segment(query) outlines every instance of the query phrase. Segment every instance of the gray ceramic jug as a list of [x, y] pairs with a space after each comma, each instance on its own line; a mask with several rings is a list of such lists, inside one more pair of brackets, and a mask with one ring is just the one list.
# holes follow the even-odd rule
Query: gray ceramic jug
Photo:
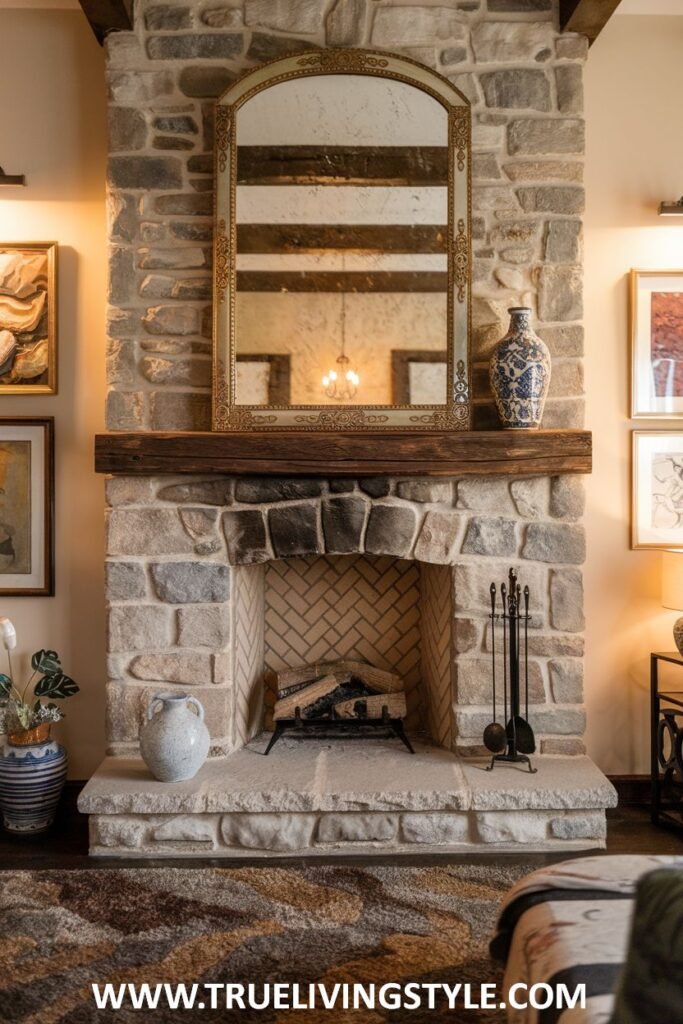
[[[147, 709], [147, 719], [140, 732], [140, 749], [142, 758], [156, 779], [163, 782], [177, 782], [193, 778], [203, 764], [208, 754], [210, 739], [209, 732], [204, 721], [204, 709], [198, 699], [185, 693], [162, 692], [152, 696]], [[193, 705], [197, 710], [196, 715], [188, 705]]]

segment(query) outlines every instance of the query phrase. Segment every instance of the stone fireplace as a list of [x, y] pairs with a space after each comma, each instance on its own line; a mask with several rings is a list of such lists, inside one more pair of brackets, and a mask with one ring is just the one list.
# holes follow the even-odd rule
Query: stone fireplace
[[[211, 850], [225, 856], [246, 851], [328, 850], [337, 846], [403, 849], [493, 843], [596, 845], [604, 838], [604, 807], [613, 801], [611, 788], [583, 753], [581, 563], [583, 556], [580, 483], [574, 478], [428, 480], [229, 478], [118, 478], [109, 480], [108, 596], [110, 601], [108, 724], [111, 758], [85, 791], [81, 807], [93, 814], [93, 852], [139, 849], [143, 853]], [[274, 696], [267, 686], [268, 671], [349, 656], [400, 673], [407, 683], [408, 729], [418, 743], [414, 759], [394, 740], [351, 742], [282, 739], [266, 760], [262, 755]], [[538, 739], [547, 793], [538, 803], [541, 778], [502, 768], [487, 776], [480, 760], [482, 732], [490, 717], [489, 584], [504, 578], [511, 564], [531, 589], [530, 714]], [[137, 758], [137, 735], [150, 697], [159, 688], [191, 692], [204, 703], [213, 741], [211, 762], [200, 781], [171, 786], [151, 782]], [[306, 814], [295, 827], [288, 821], [293, 808]]]
[[[568, 476], [465, 476], [452, 479], [346, 476], [331, 466], [327, 478], [228, 476], [114, 476], [107, 481], [109, 642], [107, 714], [108, 758], [83, 793], [80, 808], [91, 815], [92, 852], [99, 854], [217, 855], [373, 850], [594, 846], [604, 842], [604, 808], [614, 802], [614, 791], [585, 755], [583, 693], [583, 490], [580, 478]], [[583, 426], [582, 240], [583, 172], [582, 68], [587, 49], [585, 39], [556, 32], [556, 0], [470, 0], [448, 4], [367, 0], [227, 0], [208, 5], [197, 0], [137, 0], [134, 31], [111, 34], [107, 41], [110, 112], [110, 258], [107, 427], [109, 431], [205, 431], [210, 420], [213, 101], [239, 73], [271, 57], [318, 46], [361, 46], [403, 53], [441, 71], [471, 99], [473, 120], [473, 270], [472, 349], [475, 428], [496, 426], [485, 367], [493, 345], [504, 332], [507, 306], [529, 304], [554, 360], [544, 428]], [[414, 759], [393, 739], [364, 743], [282, 740], [267, 759], [261, 756], [272, 702], [267, 670], [310, 660], [349, 655], [404, 674], [408, 691], [408, 730], [419, 739]], [[543, 770], [535, 777], [510, 768], [483, 773], [481, 736], [490, 719], [489, 584], [504, 580], [511, 565], [531, 589], [533, 621], [529, 639], [531, 711]], [[152, 781], [138, 758], [138, 733], [149, 696], [160, 689], [188, 690], [203, 702], [212, 739], [210, 760], [195, 781], [170, 787]]]

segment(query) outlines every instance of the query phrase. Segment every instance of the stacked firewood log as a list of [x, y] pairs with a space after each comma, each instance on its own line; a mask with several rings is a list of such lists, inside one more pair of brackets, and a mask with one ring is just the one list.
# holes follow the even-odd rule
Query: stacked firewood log
[[406, 714], [406, 702], [403, 681], [399, 676], [362, 662], [347, 660], [340, 660], [267, 673], [266, 681], [278, 694], [273, 710], [274, 721], [293, 719], [297, 713], [304, 719], [346, 718], [351, 719], [381, 719], [385, 707], [391, 718], [404, 718]]

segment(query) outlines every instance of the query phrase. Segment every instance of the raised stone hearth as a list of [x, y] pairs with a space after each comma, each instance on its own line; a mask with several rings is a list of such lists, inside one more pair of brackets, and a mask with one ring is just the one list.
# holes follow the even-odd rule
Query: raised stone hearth
[[210, 761], [193, 781], [170, 786], [151, 781], [143, 763], [136, 759], [107, 759], [87, 788], [79, 806], [91, 816], [91, 852], [96, 855], [221, 857], [341, 853], [401, 853], [458, 851], [569, 850], [603, 847], [605, 839], [605, 807], [616, 804], [616, 792], [588, 758], [539, 757], [537, 775], [505, 766], [486, 773], [484, 762], [465, 762], [446, 751], [419, 743], [412, 757], [395, 740], [338, 742], [283, 740], [266, 759], [263, 754], [266, 738], [262, 736], [231, 756]]

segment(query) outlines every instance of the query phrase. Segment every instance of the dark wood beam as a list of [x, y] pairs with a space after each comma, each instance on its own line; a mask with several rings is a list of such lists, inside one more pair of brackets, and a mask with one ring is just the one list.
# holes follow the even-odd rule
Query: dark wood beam
[[413, 432], [387, 430], [374, 433], [350, 432], [319, 433], [290, 431], [241, 433], [198, 432], [184, 433], [114, 433], [95, 436], [95, 468], [97, 472], [131, 475], [218, 473], [293, 476], [374, 476], [378, 475], [417, 476], [457, 476], [465, 474], [538, 475], [591, 472], [592, 439], [590, 432], [578, 430], [481, 431], [477, 432], [437, 431]]
[[291, 146], [238, 146], [237, 179], [239, 185], [277, 185], [390, 186], [448, 186], [448, 148], [444, 146], [363, 146], [355, 147], [333, 146], [295, 145]]
[[107, 34], [114, 31], [129, 30], [133, 29], [133, 6], [134, 0], [79, 0], [82, 9], [99, 43], [102, 44]]
[[561, 31], [573, 32], [585, 35], [589, 39], [589, 46], [594, 42], [620, 4], [621, 0], [560, 0], [560, 27]]
[[238, 253], [262, 254], [269, 253], [307, 253], [320, 251], [352, 249], [361, 252], [392, 253], [447, 253], [447, 225], [384, 225], [290, 224], [238, 224], [237, 229], [237, 239]]
[[362, 293], [379, 292], [388, 293], [444, 293], [448, 291], [448, 273], [435, 271], [379, 271], [375, 272], [307, 271], [237, 271], [237, 290], [243, 292]]

